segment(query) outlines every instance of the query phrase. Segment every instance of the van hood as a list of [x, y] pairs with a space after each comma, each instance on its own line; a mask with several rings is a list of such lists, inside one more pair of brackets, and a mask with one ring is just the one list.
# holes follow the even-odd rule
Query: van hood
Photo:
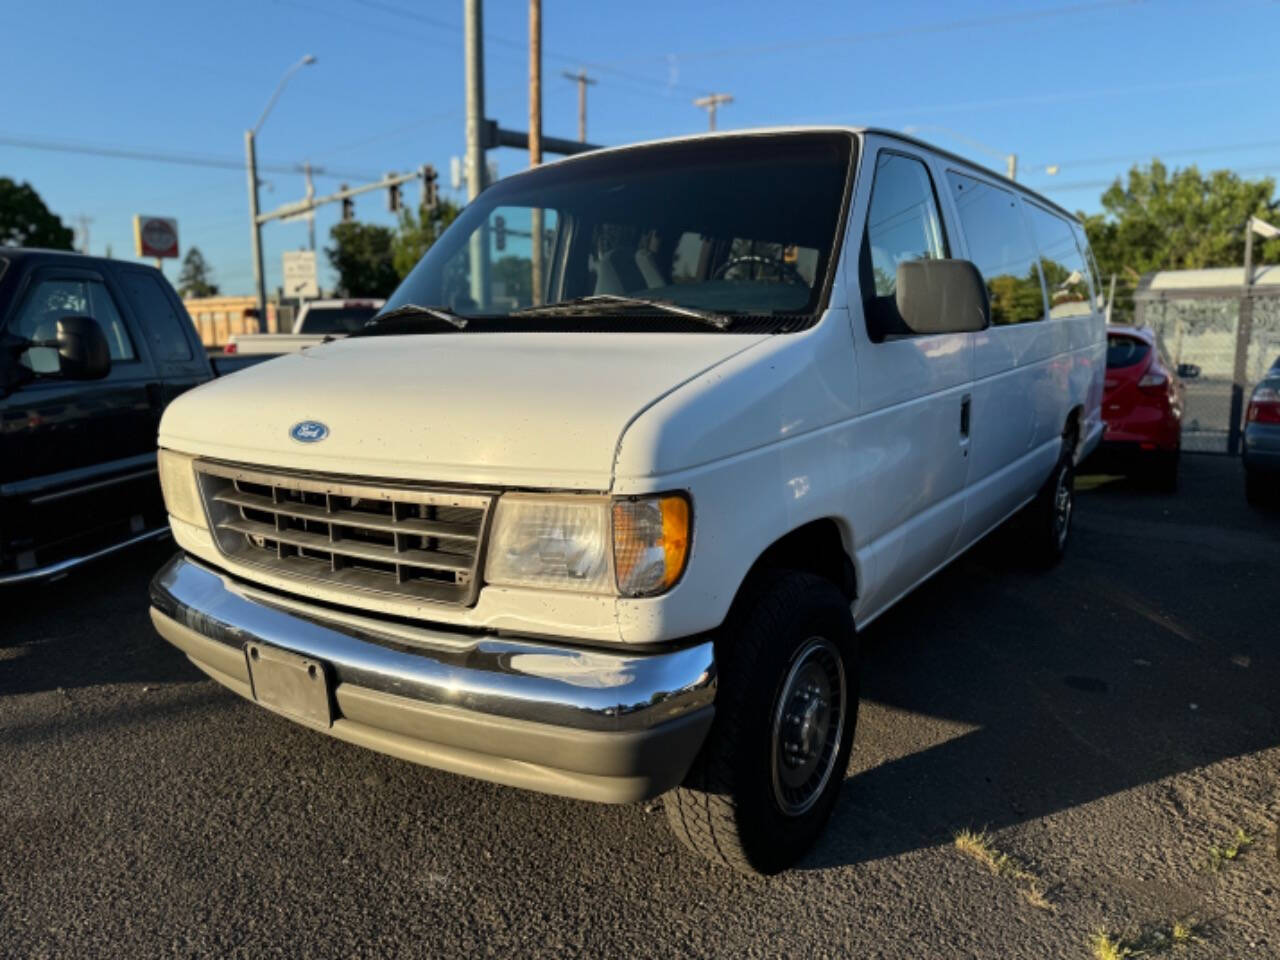
[[[339, 341], [268, 361], [213, 381], [178, 398], [167, 408], [160, 426], [160, 446], [191, 454], [264, 466], [391, 479], [594, 490], [610, 489], [617, 446], [629, 423], [647, 407], [710, 368], [768, 338], [763, 335], [672, 333], [565, 334], [540, 332], [367, 337]], [[290, 435], [294, 425], [316, 420], [329, 430], [322, 440], [301, 443]]]

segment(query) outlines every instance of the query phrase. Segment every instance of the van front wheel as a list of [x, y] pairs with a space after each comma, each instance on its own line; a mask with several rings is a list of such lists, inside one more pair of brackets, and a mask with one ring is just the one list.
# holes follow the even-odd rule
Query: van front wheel
[[715, 718], [707, 739], [683, 785], [668, 795], [664, 804], [672, 830], [688, 848], [706, 858], [744, 872], [771, 874], [790, 866], [813, 845], [831, 815], [847, 766], [857, 716], [858, 680], [854, 633], [849, 601], [833, 583], [805, 572], [777, 571], [756, 578], [730, 618], [717, 645], [718, 687]]

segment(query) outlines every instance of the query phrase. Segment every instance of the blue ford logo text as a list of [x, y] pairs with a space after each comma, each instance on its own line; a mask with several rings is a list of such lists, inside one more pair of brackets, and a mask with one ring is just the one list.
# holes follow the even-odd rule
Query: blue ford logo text
[[310, 420], [306, 420], [294, 424], [289, 431], [290, 437], [296, 441], [304, 443], [315, 443], [323, 440], [329, 435], [329, 428], [321, 422]]

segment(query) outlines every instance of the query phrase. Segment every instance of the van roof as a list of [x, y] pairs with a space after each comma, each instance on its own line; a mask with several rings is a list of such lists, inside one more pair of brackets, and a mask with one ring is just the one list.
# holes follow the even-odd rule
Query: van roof
[[[1078, 222], [1076, 215], [1043, 195], [982, 164], [914, 136], [886, 128], [842, 125], [786, 125], [728, 130], [670, 137], [600, 148], [550, 161], [556, 164], [571, 163], [586, 157], [654, 146], [751, 136], [770, 136], [817, 133], [843, 133], [855, 136], [874, 135], [898, 140], [966, 165], [1047, 206], [1074, 222]], [[511, 176], [517, 176], [530, 171], [521, 171]]]

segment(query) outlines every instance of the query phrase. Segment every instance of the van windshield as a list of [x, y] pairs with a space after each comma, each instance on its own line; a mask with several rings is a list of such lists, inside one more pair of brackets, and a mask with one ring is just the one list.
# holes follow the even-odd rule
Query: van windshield
[[[441, 308], [471, 320], [466, 329], [561, 329], [565, 315], [597, 321], [603, 329], [648, 329], [649, 321], [697, 332], [724, 328], [689, 320], [694, 311], [734, 319], [733, 328], [788, 329], [810, 324], [824, 306], [852, 159], [853, 139], [847, 134], [804, 133], [729, 137], [587, 155], [502, 181], [487, 189], [461, 213], [390, 298], [383, 313], [414, 305]], [[427, 322], [423, 330], [455, 329]], [[689, 308], [684, 318], [668, 307]]]

